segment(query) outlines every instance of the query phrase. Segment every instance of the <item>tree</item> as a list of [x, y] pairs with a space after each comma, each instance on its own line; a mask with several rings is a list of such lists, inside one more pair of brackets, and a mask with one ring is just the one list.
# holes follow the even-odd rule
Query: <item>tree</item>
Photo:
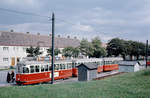
[[79, 48], [73, 48], [72, 56], [75, 58], [77, 58], [78, 57], [80, 52]]
[[104, 48], [102, 47], [102, 43], [100, 39], [97, 37], [93, 39], [92, 42], [91, 41], [93, 51], [91, 52], [93, 52], [91, 56], [91, 57], [95, 57], [98, 58], [104, 56], [106, 56], [106, 52]]
[[40, 52], [40, 48], [38, 47], [34, 48], [31, 46], [29, 46], [31, 47], [26, 49], [26, 53], [28, 53], [27, 57], [35, 57], [42, 54], [42, 52]]
[[65, 57], [71, 57], [72, 56], [73, 48], [74, 47], [68, 47], [64, 48], [62, 52]]
[[110, 56], [114, 55], [115, 56], [124, 55], [126, 50], [125, 49], [124, 41], [118, 38], [113, 38], [115, 39], [110, 40], [108, 44], [107, 43], [107, 48], [108, 56]]
[[130, 60], [132, 60], [133, 56], [136, 57], [136, 58], [138, 61], [140, 56], [145, 56], [145, 44], [141, 42], [133, 41], [130, 40], [128, 41], [117, 38], [112, 39], [110, 42], [109, 42], [107, 46], [108, 56], [110, 56], [115, 55], [113, 56], [123, 55], [121, 56], [125, 59], [126, 56], [130, 56]]
[[[57, 55], [61, 53], [59, 49], [57, 48], [55, 49], [54, 50], [54, 55]], [[51, 48], [47, 49], [48, 56], [49, 55], [53, 56], [52, 55], [51, 52], [52, 54], [52, 48]]]
[[80, 51], [82, 54], [83, 55], [88, 56], [92, 56], [93, 52], [92, 45], [90, 42], [89, 43], [87, 39], [82, 39], [81, 43], [80, 41], [80, 46], [79, 47]]
[[78, 57], [80, 52], [79, 48], [67, 47], [63, 49], [63, 55], [66, 57], [74, 57], [74, 58]]

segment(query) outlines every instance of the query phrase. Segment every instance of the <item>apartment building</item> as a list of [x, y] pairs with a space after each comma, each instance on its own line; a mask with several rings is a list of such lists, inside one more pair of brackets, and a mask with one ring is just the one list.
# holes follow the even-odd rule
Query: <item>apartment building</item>
[[[29, 32], [25, 33], [16, 32], [10, 31], [12, 32], [0, 31], [0, 68], [9, 67], [11, 66], [15, 66], [19, 60], [23, 59], [22, 58], [27, 56], [26, 49], [27, 48], [29, 48], [31, 46], [35, 47], [39, 46], [40, 47], [40, 51], [43, 51], [43, 54], [40, 56], [46, 56], [47, 54], [47, 49], [51, 47], [51, 35], [40, 35], [40, 33], [36, 34], [30, 34]], [[79, 46], [80, 42], [76, 37], [74, 38], [70, 38], [69, 36], [65, 38], [60, 37], [60, 35], [56, 37], [55, 38], [55, 48], [58, 48], [62, 50], [64, 48], [70, 46], [75, 47]]]

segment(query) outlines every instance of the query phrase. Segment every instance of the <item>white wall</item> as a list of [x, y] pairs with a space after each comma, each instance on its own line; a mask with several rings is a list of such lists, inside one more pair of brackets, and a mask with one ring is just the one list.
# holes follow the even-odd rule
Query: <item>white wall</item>
[[134, 72], [141, 70], [140, 69], [140, 67], [138, 63], [136, 63], [134, 67]]
[[[27, 55], [26, 50], [26, 48], [30, 48], [26, 46], [0, 46], [0, 68], [6, 67], [10, 67], [11, 65], [12, 59], [14, 56], [15, 60], [15, 65], [17, 62], [17, 58], [20, 58], [20, 60], [24, 57], [28, 56]], [[39, 56], [46, 56], [47, 54], [47, 49], [49, 49], [49, 47], [40, 47], [40, 51], [44, 53], [43, 54]], [[7, 48], [9, 49], [4, 51], [3, 48], [5, 47], [9, 47]], [[8, 61], [3, 61], [4, 58], [8, 58]]]
[[[28, 47], [18, 46], [0, 46], [0, 67], [5, 66], [10, 66], [11, 64], [12, 57], [13, 57], [15, 58], [15, 62], [17, 62], [17, 58], [21, 58], [20, 59], [23, 57], [26, 57], [26, 48]], [[5, 50], [2, 48], [7, 47], [8, 47], [8, 50]], [[7, 58], [8, 58], [8, 61], [5, 61], [2, 59]]]

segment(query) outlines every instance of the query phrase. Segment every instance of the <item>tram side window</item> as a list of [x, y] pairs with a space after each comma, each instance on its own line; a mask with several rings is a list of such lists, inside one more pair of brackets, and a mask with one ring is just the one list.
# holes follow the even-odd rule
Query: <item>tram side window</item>
[[36, 72], [39, 72], [39, 65], [36, 65], [35, 68]]
[[49, 70], [52, 70], [52, 66], [50, 64], [49, 66]]
[[29, 68], [25, 67], [23, 67], [23, 73], [29, 73]]
[[30, 66], [30, 73], [34, 73], [34, 66]]
[[48, 65], [45, 65], [45, 71], [48, 71]]
[[62, 69], [63, 68], [61, 63], [60, 65], [60, 69]]
[[41, 72], [44, 72], [44, 67], [45, 66], [41, 65]]
[[65, 64], [63, 64], [63, 68], [61, 69], [65, 69]]
[[70, 62], [69, 67], [70, 70], [72, 67]]
[[55, 66], [55, 70], [59, 70], [59, 64], [56, 64]]

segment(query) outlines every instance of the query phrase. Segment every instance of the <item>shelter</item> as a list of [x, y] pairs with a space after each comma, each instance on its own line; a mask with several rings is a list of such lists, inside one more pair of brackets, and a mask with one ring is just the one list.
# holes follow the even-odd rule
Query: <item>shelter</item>
[[135, 72], [140, 70], [140, 63], [137, 61], [122, 61], [120, 62], [119, 63], [119, 72]]
[[92, 80], [97, 77], [97, 71], [98, 65], [95, 63], [87, 63], [83, 64], [83, 63], [79, 65], [78, 68], [78, 80], [81, 81], [88, 81]]

